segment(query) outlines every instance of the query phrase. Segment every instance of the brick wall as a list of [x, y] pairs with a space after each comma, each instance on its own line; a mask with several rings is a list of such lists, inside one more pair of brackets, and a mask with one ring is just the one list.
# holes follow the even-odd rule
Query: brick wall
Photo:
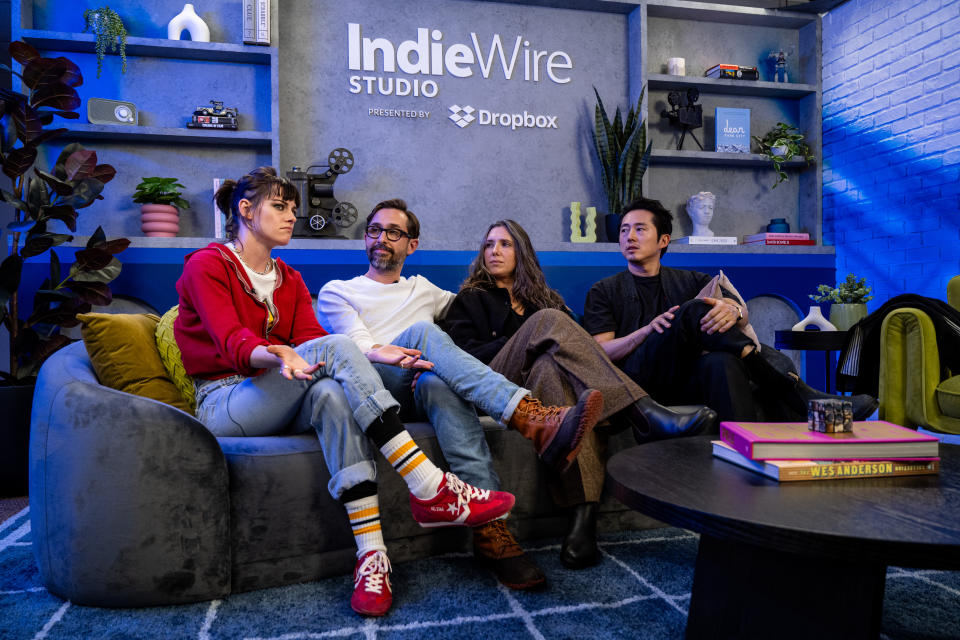
[[894, 295], [909, 292], [944, 299], [947, 279], [960, 273], [960, 0], [851, 0], [823, 16], [823, 191], [824, 242], [836, 245], [838, 280], [850, 272], [866, 277], [874, 287], [875, 300], [870, 303], [871, 311]]

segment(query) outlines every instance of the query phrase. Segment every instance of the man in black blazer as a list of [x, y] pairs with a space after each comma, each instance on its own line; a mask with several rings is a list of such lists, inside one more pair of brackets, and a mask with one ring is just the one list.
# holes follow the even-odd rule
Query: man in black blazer
[[[664, 404], [703, 403], [715, 410], [721, 420], [805, 419], [807, 399], [835, 398], [808, 387], [796, 376], [789, 358], [766, 345], [759, 348], [745, 333], [744, 303], [735, 294], [724, 289], [721, 297], [695, 298], [712, 279], [707, 274], [662, 266], [661, 258], [669, 246], [673, 215], [657, 200], [641, 198], [625, 206], [619, 232], [620, 251], [627, 261], [627, 270], [595, 283], [587, 295], [583, 324], [587, 331], [601, 344], [608, 356], [657, 401]], [[876, 400], [868, 396], [853, 396], [855, 417], [862, 420], [875, 410]], [[762, 411], [756, 398], [764, 398]], [[755, 386], [765, 393], [755, 396]]]

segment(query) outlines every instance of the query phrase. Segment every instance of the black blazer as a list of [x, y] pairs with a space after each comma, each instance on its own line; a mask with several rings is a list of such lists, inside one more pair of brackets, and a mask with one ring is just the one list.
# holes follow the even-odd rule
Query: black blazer
[[[504, 335], [503, 330], [511, 309], [508, 290], [502, 288], [484, 289], [471, 288], [460, 292], [453, 301], [441, 325], [460, 348], [487, 364], [492, 360], [509, 339], [511, 335]], [[540, 309], [526, 309], [527, 314], [531, 314]]]
[[[614, 330], [616, 339], [625, 336], [640, 328], [642, 319], [639, 299], [632, 274], [628, 271], [623, 271], [595, 283], [588, 293], [586, 299], [583, 324], [588, 333], [594, 335]], [[685, 302], [694, 298], [710, 281], [713, 277], [701, 272], [677, 269], [661, 266], [660, 273], [662, 287], [668, 308]], [[737, 300], [743, 304], [738, 297], [724, 289], [724, 297]]]

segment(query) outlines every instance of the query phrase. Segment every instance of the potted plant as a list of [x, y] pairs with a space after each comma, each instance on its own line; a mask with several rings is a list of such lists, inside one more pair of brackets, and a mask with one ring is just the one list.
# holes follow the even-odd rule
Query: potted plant
[[797, 128], [779, 121], [776, 126], [762, 137], [752, 136], [760, 147], [760, 152], [768, 157], [773, 163], [778, 178], [772, 188], [776, 188], [781, 182], [788, 180], [788, 176], [781, 165], [796, 156], [803, 157], [808, 167], [815, 159], [809, 146], [804, 142], [804, 138]]
[[108, 46], [112, 52], [119, 52], [122, 61], [121, 72], [125, 74], [126, 64], [125, 46], [128, 33], [122, 20], [116, 12], [107, 6], [96, 9], [86, 9], [83, 14], [85, 23], [84, 32], [92, 32], [95, 37], [95, 48], [97, 59], [97, 78], [101, 76], [103, 59]]
[[[84, 248], [75, 253], [75, 260], [65, 274], [57, 254], [49, 249], [74, 239], [72, 235], [56, 232], [60, 224], [75, 233], [79, 210], [92, 204], [116, 172], [112, 165], [98, 164], [96, 153], [77, 144], [66, 145], [50, 172], [35, 165], [41, 145], [67, 131], [62, 128], [47, 128], [56, 117], [75, 119], [81, 102], [75, 88], [83, 82], [79, 68], [67, 58], [45, 58], [25, 42], [17, 41], [9, 46], [11, 57], [23, 67], [20, 73], [0, 64], [0, 68], [18, 76], [26, 93], [0, 88], [0, 130], [7, 132], [0, 139], [0, 167], [10, 181], [10, 189], [0, 189], [0, 198], [13, 208], [13, 220], [6, 226], [12, 240], [8, 256], [0, 263], [0, 321], [9, 333], [10, 350], [9, 372], [0, 371], [0, 406], [4, 407], [0, 445], [4, 457], [0, 462], [0, 487], [24, 495], [26, 487], [26, 440], [29, 429], [29, 412], [36, 373], [48, 355], [71, 341], [59, 329], [78, 325], [75, 315], [89, 311], [94, 304], [108, 305], [112, 297], [108, 283], [120, 273], [121, 265], [115, 256], [128, 246], [126, 238], [108, 241], [99, 226]], [[48, 254], [49, 274], [33, 297], [32, 307], [19, 305], [25, 259]]]
[[635, 109], [631, 107], [624, 121], [618, 106], [612, 123], [608, 118], [606, 109], [595, 87], [596, 100], [593, 135], [595, 150], [601, 166], [601, 176], [609, 210], [605, 223], [608, 241], [616, 242], [619, 235], [619, 216], [623, 206], [642, 194], [642, 178], [649, 164], [652, 146], [646, 142], [646, 122], [641, 117], [645, 88], [641, 91]]
[[825, 284], [818, 285], [818, 294], [808, 296], [816, 302], [832, 302], [829, 317], [830, 322], [836, 326], [838, 330], [846, 331], [861, 319], [867, 316], [867, 309], [866, 302], [872, 300], [873, 296], [869, 294], [873, 288], [867, 286], [865, 278], [858, 279], [851, 273], [835, 287]]
[[137, 185], [133, 201], [141, 204], [141, 227], [146, 236], [159, 237], [175, 237], [179, 230], [179, 209], [185, 209], [189, 207], [189, 203], [183, 199], [181, 189], [185, 188], [176, 178], [146, 177]]

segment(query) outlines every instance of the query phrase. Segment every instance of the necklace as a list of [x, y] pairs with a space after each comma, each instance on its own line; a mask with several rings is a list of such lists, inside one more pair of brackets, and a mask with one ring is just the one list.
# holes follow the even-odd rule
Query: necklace
[[269, 274], [272, 270], [274, 265], [274, 261], [272, 257], [269, 260], [266, 267], [263, 271], [259, 271], [246, 262], [241, 252], [237, 248], [235, 244], [232, 241], [229, 245], [245, 266], [255, 273], [262, 276]]

